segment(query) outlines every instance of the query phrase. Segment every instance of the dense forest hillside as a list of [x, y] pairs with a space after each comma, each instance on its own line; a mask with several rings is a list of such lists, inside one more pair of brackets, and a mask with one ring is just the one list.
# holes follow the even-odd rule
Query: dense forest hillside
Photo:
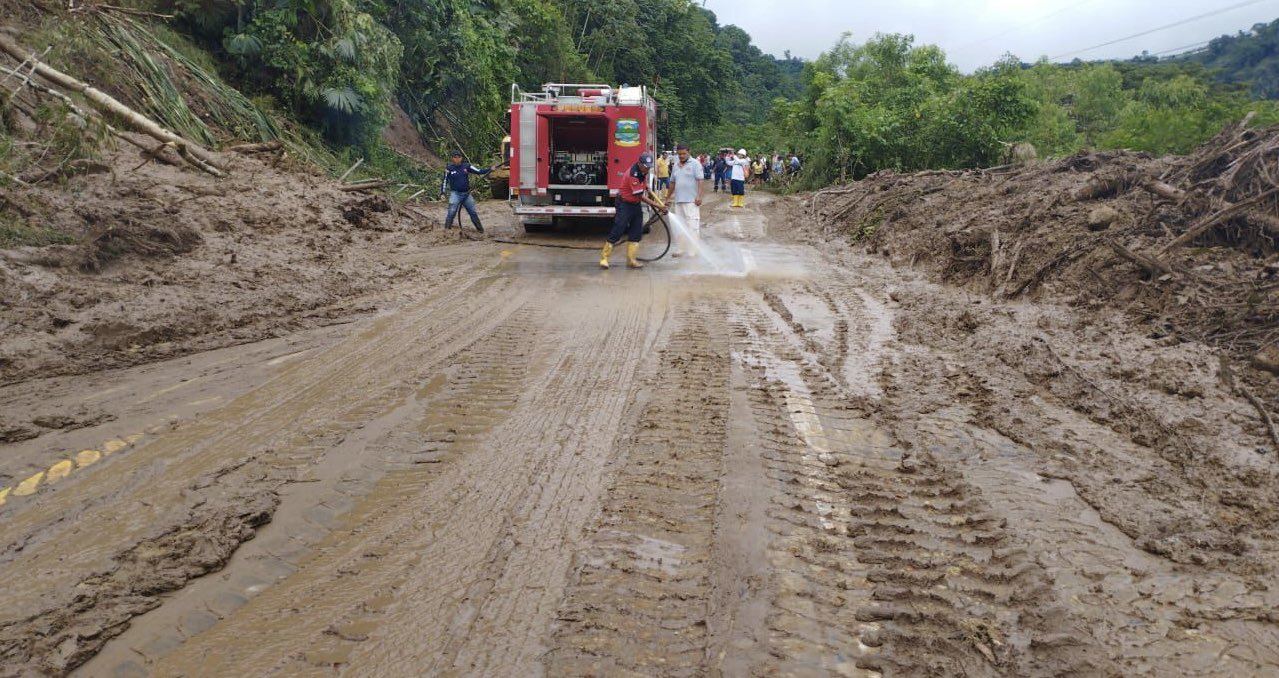
[[1279, 19], [1272, 22], [1257, 24], [1248, 31], [1241, 31], [1235, 35], [1225, 35], [1212, 40], [1205, 48], [1179, 57], [1180, 60], [1202, 64], [1212, 71], [1215, 78], [1225, 83], [1245, 85], [1257, 96], [1272, 99], [1279, 99]]
[[[430, 0], [410, 3], [385, 0], [286, 0], [282, 2], [219, 0], [156, 0], [154, 11], [174, 15], [177, 26], [223, 63], [227, 77], [256, 94], [269, 96], [300, 119], [318, 125], [333, 142], [361, 144], [372, 138], [389, 119], [392, 102], [406, 110], [426, 137], [448, 145], [463, 145], [475, 152], [496, 147], [512, 82], [529, 89], [548, 81], [594, 81], [650, 84], [668, 116], [662, 133], [668, 143], [692, 126], [718, 123], [724, 116], [765, 116], [773, 98], [798, 92], [797, 67], [762, 54], [740, 28], [719, 25], [714, 14], [683, 0]], [[744, 100], [753, 105], [742, 112], [729, 103]]]
[[[1279, 121], [1277, 104], [1256, 99], [1279, 88], [1279, 58], [1273, 54], [1279, 23], [1256, 26], [1250, 35], [1215, 39], [1203, 53], [1175, 59], [1144, 57], [1122, 62], [1024, 63], [1012, 54], [970, 75], [958, 71], [941, 48], [902, 34], [877, 34], [858, 42], [848, 34], [814, 61], [764, 54], [745, 32], [689, 0], [120, 0], [122, 4], [72, 4], [51, 0], [0, 0], [11, 32], [30, 49], [46, 49], [42, 59], [100, 87], [187, 138], [212, 146], [280, 139], [311, 163], [339, 173], [362, 157], [364, 171], [426, 186], [434, 172], [418, 161], [458, 146], [482, 163], [496, 157], [512, 83], [531, 89], [549, 80], [649, 84], [663, 109], [660, 142], [687, 141], [701, 150], [729, 145], [767, 153], [798, 152], [806, 165], [798, 186], [818, 186], [887, 169], [900, 171], [999, 165], [1014, 144], [1030, 144], [1040, 156], [1070, 154], [1086, 148], [1125, 148], [1156, 153], [1184, 153], [1250, 112], [1254, 125]], [[57, 102], [27, 116], [48, 123], [38, 131], [50, 140], [77, 138], [64, 157], [93, 156], [92, 139], [59, 132]], [[33, 146], [1, 143], [0, 172], [21, 171], [32, 162]], [[406, 154], [405, 139], [423, 150]]]
[[434, 152], [458, 146], [480, 159], [492, 157], [505, 130], [505, 111], [513, 82], [530, 89], [548, 81], [649, 84], [664, 110], [663, 144], [724, 121], [745, 122], [766, 119], [774, 99], [798, 94], [802, 61], [764, 55], [740, 28], [720, 25], [714, 14], [687, 0], [219, 0], [126, 0], [114, 5], [4, 1], [9, 27], [31, 49], [48, 44], [45, 60], [93, 83], [182, 133], [208, 144], [288, 137], [316, 161], [339, 166], [351, 156], [364, 157], [387, 172], [413, 173], [413, 166], [387, 147], [385, 129], [394, 121], [408, 121]]

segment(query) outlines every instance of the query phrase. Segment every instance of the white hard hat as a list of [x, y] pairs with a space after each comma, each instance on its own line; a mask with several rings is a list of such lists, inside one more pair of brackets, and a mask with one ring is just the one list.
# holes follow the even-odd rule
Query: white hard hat
[[747, 155], [747, 151], [744, 149], [740, 149], [737, 151], [737, 155], [743, 156]]

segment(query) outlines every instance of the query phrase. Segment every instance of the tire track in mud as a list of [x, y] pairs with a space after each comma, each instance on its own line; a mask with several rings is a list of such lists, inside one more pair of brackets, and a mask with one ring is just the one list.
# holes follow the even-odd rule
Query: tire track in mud
[[[848, 274], [824, 266], [816, 275], [821, 276], [821, 285], [810, 280], [798, 281], [783, 287], [766, 286], [760, 291], [767, 305], [786, 325], [793, 336], [820, 366], [826, 370], [844, 392], [859, 396], [882, 396], [877, 377], [882, 361], [891, 357], [887, 344], [892, 336], [892, 315], [883, 304], [859, 287], [843, 279]], [[855, 322], [858, 331], [851, 331]]]
[[[317, 484], [295, 485], [303, 491], [295, 500], [286, 495], [271, 524], [262, 529], [255, 540], [244, 545], [218, 577], [198, 581], [182, 592], [182, 603], [135, 621], [133, 627], [86, 666], [86, 671], [105, 673], [120, 668], [141, 671], [218, 620], [225, 619], [280, 578], [289, 576], [304, 566], [335, 528], [340, 536], [348, 535], [348, 513], [362, 497], [378, 490], [378, 481], [389, 471], [407, 473], [412, 479], [407, 486], [416, 487], [441, 473], [476, 439], [497, 424], [523, 391], [529, 372], [529, 345], [541, 333], [536, 318], [545, 311], [535, 304], [519, 309], [492, 334], [463, 349], [446, 367], [424, 385], [409, 384], [394, 390], [397, 399], [377, 398], [347, 412], [332, 431], [359, 429], [343, 440], [322, 436], [312, 453], [298, 458], [299, 473]], [[371, 615], [380, 614], [388, 604], [389, 588], [376, 590], [351, 613], [327, 618], [328, 625], [307, 652], [310, 657], [343, 657], [343, 647], [362, 639]], [[358, 569], [339, 570], [343, 584]], [[192, 609], [205, 623], [191, 624]], [[308, 466], [306, 459], [323, 461]]]
[[[425, 470], [388, 474], [297, 573], [160, 662], [157, 673], [178, 673], [199, 668], [225, 672], [296, 673], [351, 665], [371, 674], [477, 673], [526, 674], [544, 650], [542, 640], [560, 598], [574, 544], [596, 504], [616, 430], [641, 360], [615, 365], [617, 355], [634, 356], [642, 349], [665, 301], [659, 297], [605, 310], [573, 303], [530, 312], [538, 321], [513, 321], [505, 331], [522, 349], [514, 352], [501, 343], [481, 341], [472, 348], [477, 365], [527, 364], [528, 374], [501, 386], [501, 377], [482, 372], [457, 375], [454, 383], [472, 385], [455, 391], [428, 415], [420, 456], [439, 458]], [[484, 430], [458, 428], [454, 418], [469, 417], [481, 400], [496, 408], [509, 404], [513, 395], [517, 401]], [[268, 646], [246, 647], [235, 639], [270, 627], [275, 637]], [[313, 601], [304, 616], [290, 610], [298, 599]]]
[[857, 569], [846, 534], [850, 510], [833, 478], [833, 470], [847, 461], [836, 439], [860, 435], [858, 422], [864, 414], [848, 403], [827, 407], [818, 394], [840, 392], [837, 381], [821, 358], [805, 351], [814, 346], [797, 335], [786, 315], [775, 312], [781, 298], [767, 290], [761, 294], [763, 304], [747, 301], [733, 321], [735, 346], [747, 385], [748, 424], [759, 442], [769, 492], [765, 520], [769, 540], [767, 552], [771, 572], [766, 626], [767, 652], [750, 663], [766, 673], [856, 675], [856, 661], [866, 649], [858, 642], [859, 624], [852, 612], [863, 592], [853, 585]]
[[[822, 660], [821, 672], [853, 673], [852, 666], [891, 675], [1053, 674], [1100, 668], [1083, 655], [1088, 638], [1054, 600], [1052, 581], [959, 471], [931, 456], [917, 458], [849, 405], [855, 402], [823, 368], [821, 358], [803, 353], [785, 314], [746, 317], [739, 334], [752, 335], [745, 352], [761, 386], [752, 391], [758, 426], [787, 433], [764, 438], [772, 474], [788, 490], [769, 513], [780, 544], [771, 548], [775, 561], [788, 552], [800, 563], [778, 562], [777, 602], [769, 621], [775, 638], [786, 638], [785, 653], [773, 652], [783, 662]], [[764, 302], [776, 314], [776, 300], [786, 296], [774, 294]], [[803, 671], [793, 663], [777, 666], [782, 672]], [[805, 573], [805, 581], [795, 580], [794, 573]], [[790, 415], [784, 423], [778, 410]]]
[[[33, 665], [56, 673], [77, 665], [122, 630], [130, 618], [159, 604], [157, 597], [208, 571], [221, 567], [240, 542], [251, 537], [264, 519], [256, 509], [230, 521], [221, 515], [237, 505], [255, 506], [267, 499], [266, 517], [273, 514], [279, 488], [290, 479], [289, 459], [314, 453], [306, 448], [344, 413], [366, 401], [387, 399], [386, 384], [394, 382], [397, 361], [413, 354], [409, 364], [432, 363], [431, 355], [458, 338], [485, 331], [521, 303], [521, 294], [511, 295], [501, 280], [477, 278], [469, 286], [447, 291], [397, 317], [375, 320], [367, 331], [329, 351], [327, 364], [289, 367], [276, 379], [190, 426], [157, 437], [128, 456], [97, 465], [97, 470], [13, 514], [0, 527], [6, 575], [0, 575], [0, 583], [11, 593], [9, 615], [0, 625], [0, 654], [10, 666]], [[48, 574], [19, 586], [7, 579], [32, 571]], [[477, 298], [489, 300], [489, 306], [470, 306]], [[67, 514], [81, 515], [77, 522], [60, 519]], [[417, 335], [425, 329], [429, 334], [425, 342]], [[370, 367], [369, 356], [382, 357]], [[95, 573], [81, 579], [78, 572]]]
[[559, 611], [553, 649], [542, 660], [548, 675], [596, 675], [622, 672], [669, 675], [700, 675], [706, 658], [708, 601], [711, 589], [711, 553], [727, 420], [730, 361], [727, 338], [722, 328], [722, 310], [697, 304], [674, 311], [675, 329], [661, 351], [660, 369], [632, 434], [628, 437], [620, 454], [625, 464], [617, 475]]

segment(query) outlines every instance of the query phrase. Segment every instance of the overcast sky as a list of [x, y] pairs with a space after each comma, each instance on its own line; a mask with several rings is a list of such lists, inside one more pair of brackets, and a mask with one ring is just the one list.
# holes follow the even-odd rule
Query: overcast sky
[[[861, 43], [877, 32], [914, 34], [917, 44], [936, 44], [943, 48], [950, 62], [967, 72], [991, 64], [1007, 51], [1028, 62], [1045, 55], [1057, 62], [1074, 59], [1127, 58], [1145, 51], [1155, 54], [1167, 51], [1174, 53], [1217, 37], [1279, 18], [1279, 0], [1044, 0], [705, 0], [704, 6], [716, 13], [720, 24], [734, 24], [747, 31], [762, 50], [780, 57], [787, 49], [795, 56], [812, 59], [831, 47], [845, 30], [851, 32], [854, 42]], [[1087, 49], [1185, 20], [1184, 24], [1094, 49]]]

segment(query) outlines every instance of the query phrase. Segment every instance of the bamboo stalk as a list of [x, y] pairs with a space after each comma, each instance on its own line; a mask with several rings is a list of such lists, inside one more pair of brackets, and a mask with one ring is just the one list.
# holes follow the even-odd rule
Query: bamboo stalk
[[[159, 160], [168, 164], [177, 164], [177, 160], [172, 160], [159, 152], [171, 145], [166, 142], [153, 149], [140, 142], [104, 121], [105, 128], [112, 135], [140, 149], [145, 156]], [[86, 120], [96, 116], [96, 112], [86, 111], [67, 95], [23, 76], [18, 76], [24, 78], [25, 85], [63, 101], [73, 113]], [[0, 67], [0, 72], [13, 73], [15, 72], [4, 67]]]
[[163, 142], [170, 143], [187, 159], [196, 158], [191, 164], [204, 171], [218, 177], [224, 176], [215, 158], [210, 151], [171, 132], [107, 94], [69, 75], [55, 69], [34, 58], [34, 53], [25, 50], [6, 36], [0, 34], [0, 50], [21, 61], [30, 55], [33, 71], [42, 78], [64, 89], [76, 92], [82, 95], [96, 108], [107, 111], [127, 123], [136, 130]]
[[249, 154], [278, 151], [283, 149], [284, 145], [282, 141], [278, 140], [266, 141], [268, 142], [240, 144], [225, 149], [226, 151], [244, 154]]

